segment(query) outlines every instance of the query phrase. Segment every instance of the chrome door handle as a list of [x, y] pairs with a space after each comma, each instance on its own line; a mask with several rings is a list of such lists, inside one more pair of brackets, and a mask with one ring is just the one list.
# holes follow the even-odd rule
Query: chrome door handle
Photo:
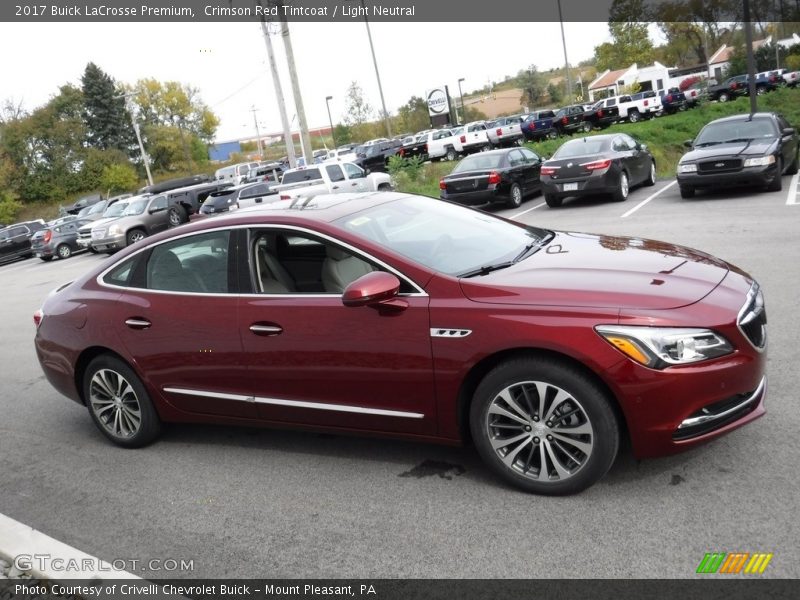
[[272, 336], [279, 335], [283, 330], [280, 326], [272, 325], [256, 324], [252, 324], [249, 329], [257, 335]]
[[125, 324], [132, 329], [144, 329], [149, 328], [152, 324], [151, 322], [145, 319], [139, 318], [130, 318], [125, 321]]

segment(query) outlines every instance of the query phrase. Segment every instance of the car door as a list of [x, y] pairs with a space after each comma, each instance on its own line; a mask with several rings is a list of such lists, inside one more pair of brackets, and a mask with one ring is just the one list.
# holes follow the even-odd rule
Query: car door
[[790, 123], [781, 115], [778, 115], [777, 120], [777, 125], [780, 129], [779, 134], [781, 141], [780, 146], [783, 160], [783, 164], [786, 169], [796, 158], [798, 149], [798, 136], [796, 132], [788, 135], [784, 134], [784, 130], [792, 127]]
[[356, 165], [351, 163], [342, 163], [342, 167], [346, 174], [346, 178], [341, 185], [345, 188], [341, 191], [360, 192], [370, 191], [370, 188], [365, 171]]
[[[400, 432], [427, 435], [435, 432], [435, 412], [429, 315], [427, 294], [405, 279], [400, 293], [406, 308], [390, 313], [367, 307], [354, 308], [343, 305], [341, 291], [330, 286], [328, 273], [347, 275], [347, 281], [386, 266], [330, 239], [305, 229], [280, 227], [252, 228], [246, 251], [254, 293], [242, 296], [239, 311], [239, 328], [248, 372], [247, 376], [260, 418], [268, 421], [363, 430]], [[315, 289], [298, 290], [292, 275], [279, 259], [285, 255], [279, 248], [290, 240], [295, 247], [321, 245], [322, 262], [317, 264], [322, 283]]]
[[242, 360], [241, 337], [238, 333], [236, 259], [237, 231], [223, 229], [178, 238], [138, 253], [117, 267], [123, 274], [126, 267], [130, 271], [126, 279], [119, 275], [121, 294], [115, 305], [112, 326], [140, 373], [146, 374], [146, 384], [176, 409], [193, 414], [207, 414], [254, 419], [255, 409], [246, 380], [247, 369]]
[[167, 216], [168, 200], [166, 196], [156, 196], [149, 201], [145, 214], [144, 221], [149, 234], [154, 234], [167, 229], [169, 224]]
[[632, 179], [630, 184], [637, 184], [645, 180], [649, 175], [649, 164], [650, 160], [647, 152], [643, 150], [641, 144], [626, 134], [621, 134], [622, 141], [628, 152], [630, 152], [629, 167]]
[[526, 192], [541, 189], [540, 177], [540, 173], [542, 161], [539, 156], [527, 148], [524, 147], [519, 149], [523, 157], [524, 163], [525, 188]]

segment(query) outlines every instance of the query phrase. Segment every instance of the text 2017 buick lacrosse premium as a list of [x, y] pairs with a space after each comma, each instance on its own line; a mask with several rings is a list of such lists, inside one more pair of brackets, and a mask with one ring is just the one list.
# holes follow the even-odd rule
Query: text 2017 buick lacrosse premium
[[666, 455], [701, 444], [757, 419], [765, 413], [766, 312], [760, 286], [747, 273], [709, 254], [664, 242], [540, 229], [443, 201], [405, 194], [384, 192], [299, 198], [184, 225], [133, 244], [87, 274], [51, 293], [35, 316], [37, 355], [47, 378], [58, 391], [86, 407], [96, 425], [113, 443], [134, 448], [154, 441], [164, 421], [298, 427], [458, 444], [471, 440], [490, 468], [513, 485], [540, 494], [570, 494], [594, 484], [610, 469], [624, 435], [638, 458]]

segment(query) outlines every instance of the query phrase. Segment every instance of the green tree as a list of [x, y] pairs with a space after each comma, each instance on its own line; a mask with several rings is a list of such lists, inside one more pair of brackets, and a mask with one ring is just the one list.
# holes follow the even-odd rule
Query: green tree
[[139, 179], [135, 170], [130, 164], [126, 164], [116, 163], [108, 166], [104, 168], [100, 181], [101, 188], [109, 194], [116, 192], [126, 192], [134, 189], [138, 186]]
[[351, 130], [354, 139], [360, 140], [364, 140], [370, 137], [372, 132], [371, 122], [374, 118], [375, 114], [371, 106], [364, 96], [363, 91], [357, 81], [353, 81], [348, 88], [345, 100], [345, 116], [344, 120], [346, 124]]
[[349, 127], [339, 122], [334, 129], [333, 135], [336, 141], [336, 144], [340, 146], [346, 144], [351, 143], [352, 139], [351, 131]]
[[430, 125], [430, 119], [426, 101], [422, 97], [412, 96], [409, 101], [398, 109], [398, 129], [402, 131], [415, 132], [428, 128]]
[[535, 64], [531, 64], [527, 69], [520, 70], [516, 77], [518, 85], [523, 91], [520, 101], [521, 104], [526, 105], [532, 110], [542, 97], [546, 89], [546, 84], [543, 76], [539, 73]]
[[103, 149], [116, 148], [131, 153], [135, 145], [134, 133], [131, 125], [130, 116], [126, 108], [125, 101], [112, 78], [96, 65], [90, 61], [87, 65], [81, 80], [84, 101], [83, 110], [83, 118], [85, 122], [87, 131], [87, 143], [96, 148]]
[[558, 104], [562, 101], [563, 95], [561, 87], [551, 82], [547, 87], [547, 92], [551, 103]]
[[613, 0], [608, 25], [612, 40], [595, 47], [596, 66], [598, 70], [611, 70], [625, 68], [634, 63], [643, 66], [651, 64], [654, 59], [654, 49], [648, 33], [648, 23], [644, 22], [647, 12], [644, 0]]

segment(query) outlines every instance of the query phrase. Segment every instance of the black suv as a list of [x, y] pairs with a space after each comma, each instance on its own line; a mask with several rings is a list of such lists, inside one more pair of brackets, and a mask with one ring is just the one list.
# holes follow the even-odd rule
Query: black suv
[[354, 163], [366, 170], [375, 171], [385, 171], [390, 157], [399, 154], [402, 147], [402, 140], [387, 140], [378, 142], [369, 145], [361, 146]]
[[7, 262], [23, 257], [29, 257], [33, 256], [33, 251], [31, 248], [31, 239], [34, 233], [47, 227], [43, 221], [29, 221], [10, 225], [0, 231], [0, 263]]

